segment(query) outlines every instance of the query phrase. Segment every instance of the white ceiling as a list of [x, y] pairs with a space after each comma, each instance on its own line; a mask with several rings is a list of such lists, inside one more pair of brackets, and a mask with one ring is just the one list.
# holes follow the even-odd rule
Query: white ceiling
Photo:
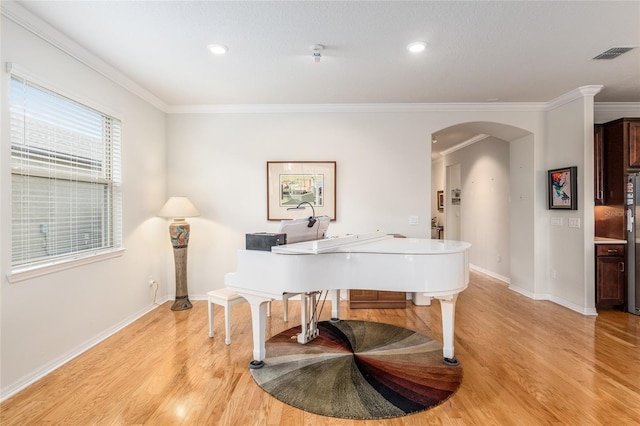
[[[166, 1], [16, 1], [22, 6], [150, 92], [168, 106], [250, 104], [463, 103], [502, 102], [547, 102], [584, 85], [604, 85], [595, 102], [640, 102], [640, 47], [612, 60], [596, 61], [591, 58], [613, 46], [640, 46], [640, 1], [549, 2], [455, 1]], [[221, 43], [230, 47], [227, 56], [214, 56], [206, 49], [209, 43]], [[412, 41], [427, 41], [428, 49], [421, 54], [410, 54], [405, 46]], [[321, 63], [313, 64], [311, 45], [324, 44]]]

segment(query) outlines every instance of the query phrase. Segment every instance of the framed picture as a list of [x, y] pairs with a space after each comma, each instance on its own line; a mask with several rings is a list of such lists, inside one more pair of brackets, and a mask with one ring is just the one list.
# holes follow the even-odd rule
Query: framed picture
[[[267, 161], [267, 220], [274, 220], [295, 219], [312, 215], [314, 211], [316, 216], [327, 215], [332, 220], [336, 220], [336, 161], [311, 161], [307, 162], [295, 161]], [[302, 206], [307, 208], [305, 212], [298, 210], [288, 210], [288, 208], [296, 207], [302, 203], [309, 203]], [[312, 212], [309, 204], [314, 208]]]
[[548, 209], [558, 209], [577, 210], [577, 166], [550, 170], [548, 172]]
[[444, 191], [440, 190], [441, 191], [437, 191], [437, 208], [439, 211], [443, 211], [444, 209], [444, 202], [445, 204], [444, 195]]

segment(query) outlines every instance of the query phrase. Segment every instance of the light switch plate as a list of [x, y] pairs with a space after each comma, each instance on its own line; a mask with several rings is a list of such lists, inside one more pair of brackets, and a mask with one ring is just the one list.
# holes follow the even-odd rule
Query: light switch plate
[[580, 218], [569, 218], [569, 227], [576, 228], [580, 228]]
[[554, 226], [563, 226], [563, 218], [561, 217], [551, 217], [551, 225]]

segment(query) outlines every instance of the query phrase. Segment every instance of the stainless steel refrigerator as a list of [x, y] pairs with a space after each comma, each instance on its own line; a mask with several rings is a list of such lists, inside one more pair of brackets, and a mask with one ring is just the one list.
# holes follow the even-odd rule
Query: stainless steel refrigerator
[[627, 311], [640, 316], [640, 174], [631, 174], [627, 176], [627, 183], [625, 203], [627, 231], [627, 264], [628, 286], [627, 294], [628, 304]]

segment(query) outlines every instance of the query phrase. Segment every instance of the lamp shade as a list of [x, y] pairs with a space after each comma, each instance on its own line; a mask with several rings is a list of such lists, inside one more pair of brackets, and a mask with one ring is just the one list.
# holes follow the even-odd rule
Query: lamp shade
[[159, 216], [167, 218], [183, 218], [199, 216], [199, 212], [187, 197], [180, 196], [176, 197], [171, 197], [165, 204], [159, 212]]

